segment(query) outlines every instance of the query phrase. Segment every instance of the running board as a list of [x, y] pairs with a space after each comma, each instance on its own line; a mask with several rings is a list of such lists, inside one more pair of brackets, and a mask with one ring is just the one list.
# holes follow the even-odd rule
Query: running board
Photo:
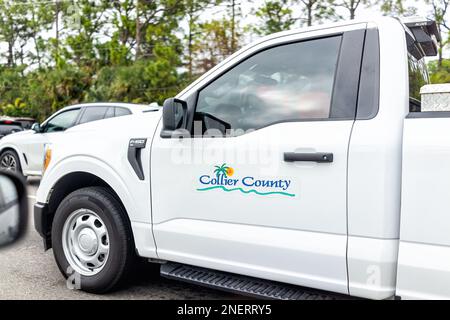
[[277, 282], [239, 275], [192, 266], [175, 263], [166, 263], [161, 266], [161, 276], [169, 279], [173, 279], [189, 283], [251, 297], [262, 299], [291, 300], [326, 300], [349, 299], [349, 296], [341, 295]]

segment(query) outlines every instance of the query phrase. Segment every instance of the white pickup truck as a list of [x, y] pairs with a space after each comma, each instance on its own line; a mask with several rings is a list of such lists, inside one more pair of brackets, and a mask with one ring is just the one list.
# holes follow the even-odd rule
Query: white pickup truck
[[379, 299], [450, 298], [450, 111], [422, 111], [420, 89], [429, 82], [424, 59], [437, 53], [435, 41], [440, 38], [435, 23], [427, 20], [400, 21], [392, 17], [349, 22], [283, 32], [266, 37], [240, 50], [197, 80], [173, 99], [168, 99], [163, 108], [143, 114], [81, 125], [68, 130], [46, 150], [45, 172], [38, 191], [35, 209], [35, 226], [43, 238], [46, 249], [53, 248], [56, 261], [64, 276], [79, 275], [81, 290], [102, 293], [115, 288], [129, 274], [135, 259], [141, 257], [160, 264], [162, 276], [254, 296], [285, 299], [321, 298], [339, 295]]

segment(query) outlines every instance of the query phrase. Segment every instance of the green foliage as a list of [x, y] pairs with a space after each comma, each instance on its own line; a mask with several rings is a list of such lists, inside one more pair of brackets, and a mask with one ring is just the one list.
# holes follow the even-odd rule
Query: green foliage
[[2, 113], [7, 114], [10, 116], [17, 117], [29, 116], [30, 115], [30, 111], [26, 104], [20, 99], [22, 98], [17, 98], [14, 102], [13, 104], [8, 104], [1, 107], [2, 111]]
[[292, 4], [290, 0], [279, 0], [281, 1], [265, 0], [264, 5], [255, 11], [255, 16], [260, 19], [260, 23], [252, 29], [258, 34], [261, 35], [266, 35], [271, 34], [277, 32], [288, 30], [293, 26], [297, 19], [293, 18]]
[[407, 1], [405, 0], [379, 0], [378, 3], [380, 4], [380, 8], [383, 13], [387, 15], [399, 17], [406, 16], [412, 16], [416, 14], [417, 10], [415, 7], [409, 6], [407, 5]]
[[429, 62], [428, 67], [428, 71], [429, 69], [431, 83], [435, 84], [446, 83], [450, 83], [450, 60], [448, 59], [443, 59], [441, 68], [440, 66], [439, 68], [438, 61], [433, 61]]

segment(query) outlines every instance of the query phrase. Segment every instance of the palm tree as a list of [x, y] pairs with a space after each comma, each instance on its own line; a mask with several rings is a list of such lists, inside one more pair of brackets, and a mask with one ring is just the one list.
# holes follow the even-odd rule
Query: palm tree
[[229, 167], [225, 164], [220, 165], [222, 166], [215, 166], [216, 170], [215, 168], [214, 173], [217, 175], [215, 176], [219, 177], [221, 173], [222, 174], [226, 176], [227, 176], [228, 168]]

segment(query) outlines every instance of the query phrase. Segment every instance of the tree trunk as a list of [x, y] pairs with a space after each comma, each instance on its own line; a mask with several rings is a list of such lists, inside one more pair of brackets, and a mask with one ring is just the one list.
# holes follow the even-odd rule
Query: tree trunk
[[312, 26], [312, 5], [308, 5], [307, 8], [307, 14], [308, 12], [307, 21], [307, 26]]
[[231, 27], [231, 53], [234, 53], [236, 50], [236, 29], [235, 31], [236, 25], [235, 21], [236, 17], [236, 13], [235, 10], [236, 5], [235, 0], [232, 0], [232, 8]]
[[56, 32], [55, 36], [56, 42], [56, 60], [59, 60], [59, 36], [60, 38], [59, 31], [59, 13], [60, 9], [59, 4], [59, 0], [56, 0], [55, 5], [55, 24]]
[[9, 67], [14, 67], [14, 42], [12, 41], [11, 40], [8, 44], [8, 54], [7, 63]]
[[136, 0], [136, 57], [135, 57], [137, 61], [140, 58], [141, 54], [141, 32], [140, 13], [140, 1], [138, 0]]
[[356, 5], [354, 0], [351, 0], [350, 3], [349, 9], [350, 13], [350, 19], [353, 20], [355, 19], [355, 16], [357, 4]]
[[33, 28], [33, 35], [32, 35], [35, 48], [36, 52], [36, 56], [38, 64], [38, 68], [41, 69], [41, 59], [39, 47], [37, 41], [37, 36], [38, 30], [37, 32], [35, 22], [36, 20], [35, 13], [34, 9], [32, 12]]
[[193, 59], [192, 55], [193, 55], [192, 49], [193, 43], [193, 36], [192, 32], [193, 24], [192, 10], [191, 13], [189, 16], [189, 25], [188, 44], [188, 63], [189, 81], [193, 80], [192, 79], [193, 73]]

